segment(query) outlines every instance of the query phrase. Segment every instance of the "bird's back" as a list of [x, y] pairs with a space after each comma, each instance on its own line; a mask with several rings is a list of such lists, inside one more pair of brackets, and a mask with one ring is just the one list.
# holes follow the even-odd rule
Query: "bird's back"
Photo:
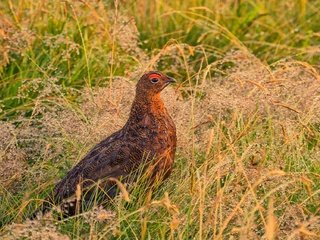
[[[105, 188], [111, 188], [115, 183], [105, 184], [110, 177], [124, 180], [142, 165], [156, 164], [152, 169], [152, 178], [161, 173], [165, 178], [169, 176], [173, 163], [176, 144], [176, 136], [175, 127], [171, 118], [167, 113], [156, 115], [148, 113], [142, 116], [135, 122], [129, 122], [121, 129], [99, 143], [71, 170], [67, 174], [54, 188], [54, 195], [55, 203], [59, 203], [64, 199], [74, 196], [78, 184], [81, 184], [81, 188], [85, 189], [100, 180]], [[111, 196], [107, 197], [113, 197], [113, 190]]]
[[107, 180], [106, 177], [118, 177], [127, 175], [129, 170], [137, 160], [141, 154], [137, 148], [133, 143], [126, 141], [126, 137], [122, 129], [102, 141], [93, 148], [74, 168], [70, 170], [67, 174], [56, 186], [54, 190], [55, 198], [58, 202], [75, 194], [76, 187], [80, 182], [82, 188], [85, 188], [99, 180]]

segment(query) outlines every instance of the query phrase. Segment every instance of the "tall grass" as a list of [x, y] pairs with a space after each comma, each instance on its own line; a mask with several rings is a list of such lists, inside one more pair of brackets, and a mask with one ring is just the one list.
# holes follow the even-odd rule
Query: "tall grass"
[[317, 22], [319, 7], [317, 1], [293, 1], [289, 2], [279, 1], [173, 1], [169, 2], [163, 1], [157, 1], [149, 2], [141, 0], [126, 3], [133, 6], [133, 10], [130, 11], [135, 17], [138, 27], [142, 28], [141, 35], [145, 47], [149, 49], [161, 48], [172, 38], [193, 45], [204, 45], [211, 53], [219, 52], [223, 52], [233, 47], [246, 47], [261, 59], [269, 62], [273, 62], [280, 58], [291, 56], [295, 56], [310, 61], [319, 61], [318, 54], [314, 53], [315, 48], [319, 43], [319, 38], [317, 33], [319, 29]]
[[[320, 2], [303, 0], [291, 1], [264, 1], [260, 0], [226, 1], [189, 0], [161, 1], [57, 1], [5, 0], [0, 2], [0, 132], [0, 165], [4, 172], [0, 176], [0, 237], [16, 239], [50, 237], [54, 239], [80, 238], [97, 239], [194, 239], [317, 239], [320, 233], [319, 204], [320, 175], [319, 150], [320, 133], [319, 74], [320, 48]], [[178, 128], [178, 149], [173, 174], [163, 185], [149, 193], [139, 184], [129, 193], [130, 203], [121, 194], [104, 209], [97, 207], [71, 218], [59, 220], [53, 215], [36, 221], [25, 220], [45, 198], [52, 187], [96, 142], [124, 125], [133, 95], [134, 83], [143, 72], [154, 67], [169, 74], [180, 81], [175, 88], [164, 92], [163, 96]]]
[[[193, 57], [187, 60], [195, 68], [199, 67], [197, 63], [204, 51], [207, 57], [207, 65], [217, 60], [230, 49], [237, 48], [247, 49], [264, 61], [271, 63], [281, 58], [288, 57], [307, 61], [316, 65], [319, 61], [319, 5], [317, 1], [293, 1], [289, 2], [279, 1], [175, 1], [170, 2], [162, 1], [116, 1], [105, 4], [101, 1], [88, 2], [67, 1], [63, 2], [7, 0], [1, 3], [2, 46], [1, 77], [1, 101], [3, 110], [1, 116], [2, 120], [18, 111], [30, 109], [34, 105], [33, 100], [42, 90], [26, 88], [27, 96], [19, 97], [20, 86], [39, 78], [47, 82], [54, 81], [62, 87], [61, 91], [70, 99], [74, 95], [69, 92], [69, 87], [78, 89], [84, 86], [106, 85], [112, 77], [132, 71], [144, 63], [146, 56], [151, 56], [172, 41], [202, 48], [202, 52], [195, 51]], [[165, 64], [158, 67], [175, 73], [177, 69], [170, 69], [169, 59]], [[138, 30], [131, 27], [135, 20]], [[187, 74], [181, 69], [181, 78]], [[139, 44], [145, 51], [137, 50]], [[120, 17], [124, 13], [130, 17]]]

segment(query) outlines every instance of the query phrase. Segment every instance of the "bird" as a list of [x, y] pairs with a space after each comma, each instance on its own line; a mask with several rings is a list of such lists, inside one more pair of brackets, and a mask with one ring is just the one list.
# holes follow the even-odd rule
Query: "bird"
[[[135, 97], [132, 104], [128, 120], [122, 128], [109, 136], [93, 147], [77, 165], [70, 170], [62, 180], [57, 183], [48, 198], [42, 205], [41, 211], [43, 215], [52, 208], [52, 204], [60, 206], [64, 216], [74, 216], [79, 210], [74, 196], [79, 192], [88, 199], [93, 195], [92, 190], [86, 190], [98, 182], [100, 183], [99, 187], [103, 188], [108, 198], [114, 198], [117, 193], [116, 188], [117, 186], [116, 181], [133, 182], [138, 180], [129, 176], [142, 167], [144, 172], [147, 176], [148, 182], [152, 183], [156, 181], [162, 182], [169, 177], [172, 171], [175, 156], [177, 140], [176, 131], [176, 127], [172, 118], [169, 114], [160, 95], [163, 89], [176, 80], [159, 71], [149, 71], [142, 75], [136, 85]], [[32, 218], [36, 216], [38, 212], [35, 212]]]

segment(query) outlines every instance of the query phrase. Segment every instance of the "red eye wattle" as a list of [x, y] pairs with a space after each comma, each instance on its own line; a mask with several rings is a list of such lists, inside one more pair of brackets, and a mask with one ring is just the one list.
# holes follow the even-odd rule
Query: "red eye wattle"
[[156, 78], [160, 78], [160, 75], [158, 74], [150, 74], [149, 77], [149, 79]]
[[157, 83], [159, 81], [160, 77], [158, 74], [151, 74], [149, 77], [150, 81], [153, 83]]

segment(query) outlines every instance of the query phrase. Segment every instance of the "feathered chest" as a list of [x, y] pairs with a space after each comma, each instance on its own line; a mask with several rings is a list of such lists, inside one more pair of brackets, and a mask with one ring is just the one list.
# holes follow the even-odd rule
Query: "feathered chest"
[[128, 137], [136, 139], [138, 145], [142, 148], [147, 151], [154, 152], [158, 154], [168, 149], [168, 148], [174, 151], [176, 144], [176, 129], [173, 121], [169, 114], [165, 110], [159, 113], [148, 112], [142, 115], [136, 117], [136, 124], [130, 124], [130, 128], [128, 130]]

